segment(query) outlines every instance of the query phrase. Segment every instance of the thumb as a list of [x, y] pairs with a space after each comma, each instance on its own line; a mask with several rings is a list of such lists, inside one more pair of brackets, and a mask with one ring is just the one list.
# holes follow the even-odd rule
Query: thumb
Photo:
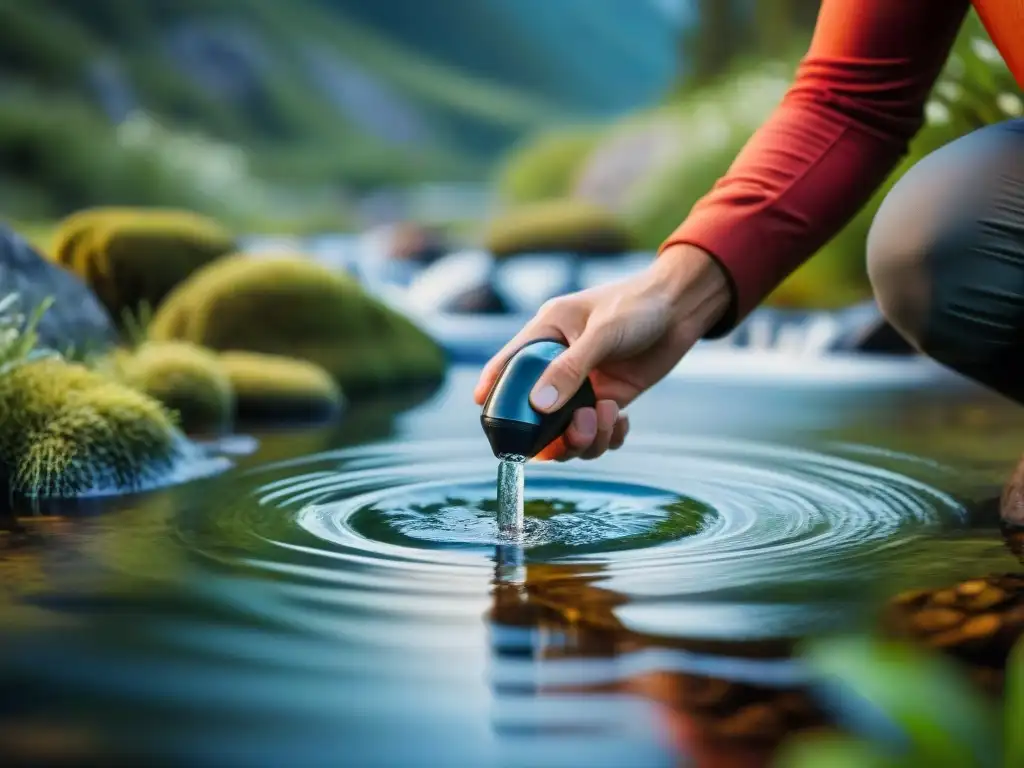
[[589, 325], [580, 337], [550, 363], [533, 388], [530, 398], [532, 406], [541, 412], [552, 412], [557, 410], [577, 392], [589, 375], [593, 368], [600, 364], [607, 353], [608, 335], [596, 331], [594, 325]]

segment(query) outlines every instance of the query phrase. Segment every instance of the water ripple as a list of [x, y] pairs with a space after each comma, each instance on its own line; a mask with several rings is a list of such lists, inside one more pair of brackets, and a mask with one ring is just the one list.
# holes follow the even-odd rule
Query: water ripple
[[417, 600], [427, 614], [459, 595], [483, 597], [486, 584], [517, 579], [530, 584], [532, 568], [548, 580], [600, 582], [599, 593], [614, 596], [615, 616], [633, 629], [664, 634], [710, 635], [740, 638], [807, 631], [802, 621], [830, 621], [828, 601], [853, 596], [922, 536], [962, 520], [963, 510], [954, 497], [894, 469], [861, 460], [870, 454], [840, 445], [839, 455], [744, 441], [647, 437], [594, 463], [529, 464], [526, 475], [526, 533], [518, 547], [509, 547], [496, 525], [495, 462], [477, 441], [436, 441], [362, 447], [272, 465], [255, 471], [280, 475], [257, 486], [235, 526], [261, 545], [246, 562], [309, 586], [345, 587], [344, 593], [319, 597], [385, 613], [412, 610]]

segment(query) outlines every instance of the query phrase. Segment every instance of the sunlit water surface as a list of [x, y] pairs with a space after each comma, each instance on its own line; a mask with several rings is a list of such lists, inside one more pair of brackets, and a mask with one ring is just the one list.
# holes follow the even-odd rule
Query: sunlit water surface
[[678, 764], [681, 753], [751, 765], [759, 743], [816, 715], [786, 695], [805, 680], [789, 646], [804, 635], [862, 625], [893, 592], [1017, 567], [995, 527], [989, 502], [1017, 455], [1024, 417], [1001, 401], [969, 388], [774, 381], [770, 386], [674, 378], [630, 408], [633, 430], [626, 447], [597, 461], [526, 466], [525, 529], [516, 542], [498, 529], [495, 472], [470, 394], [476, 372], [458, 368], [432, 400], [401, 412], [386, 405], [358, 407], [340, 427], [264, 437], [260, 449], [224, 476], [121, 502], [46, 511], [0, 551], [6, 578], [1, 741], [23, 760], [210, 766], [658, 766]]

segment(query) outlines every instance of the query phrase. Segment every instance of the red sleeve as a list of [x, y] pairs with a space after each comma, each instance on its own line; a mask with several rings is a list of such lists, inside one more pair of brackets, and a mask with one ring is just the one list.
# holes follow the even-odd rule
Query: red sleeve
[[686, 242], [707, 251], [723, 265], [734, 289], [732, 308], [709, 336], [720, 336], [732, 328], [794, 270], [833, 237], [860, 210], [906, 152], [908, 143], [923, 124], [924, 106], [969, 7], [968, 0], [823, 0], [810, 49], [798, 68], [796, 79], [777, 110], [749, 141], [730, 168], [659, 249]]

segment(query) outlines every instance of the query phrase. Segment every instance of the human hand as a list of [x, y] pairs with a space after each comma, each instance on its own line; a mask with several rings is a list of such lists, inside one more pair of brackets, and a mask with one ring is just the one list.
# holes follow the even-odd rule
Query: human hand
[[596, 408], [578, 408], [567, 431], [536, 457], [543, 460], [593, 459], [622, 445], [629, 428], [628, 417], [619, 411], [664, 377], [723, 314], [732, 297], [723, 271], [706, 252], [688, 244], [670, 247], [644, 272], [616, 283], [563, 296], [545, 303], [531, 321], [484, 367], [473, 397], [482, 406], [507, 359], [526, 343], [541, 338], [563, 339], [569, 347], [549, 365], [531, 393], [531, 405], [540, 412], [554, 412], [578, 390], [589, 376], [597, 398]]

